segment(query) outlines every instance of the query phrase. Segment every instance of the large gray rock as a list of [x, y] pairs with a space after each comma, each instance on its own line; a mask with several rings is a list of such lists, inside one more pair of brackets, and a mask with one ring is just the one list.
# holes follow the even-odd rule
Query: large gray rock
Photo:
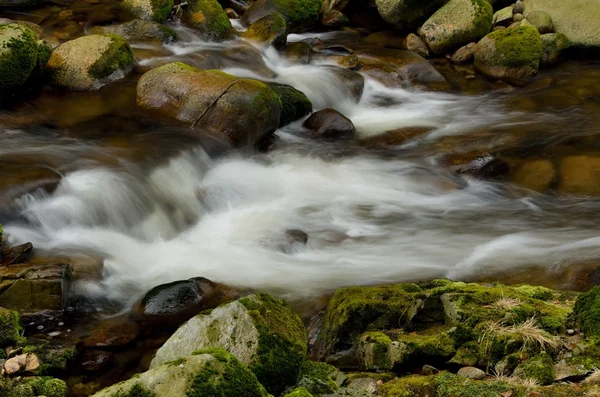
[[421, 37], [433, 53], [442, 54], [450, 52], [473, 41], [477, 41], [487, 34], [490, 30], [492, 25], [493, 11], [491, 5], [485, 0], [451, 0], [433, 14], [423, 25], [419, 31]]
[[151, 70], [143, 75], [137, 86], [137, 104], [144, 109], [182, 121], [191, 127], [201, 129], [236, 146], [258, 143], [277, 129], [279, 125], [281, 110], [281, 102], [277, 94], [266, 85], [256, 80], [240, 79], [220, 71], [203, 71], [181, 63], [171, 63]]
[[295, 383], [306, 354], [307, 338], [305, 329], [300, 319], [285, 302], [264, 294], [255, 294], [221, 306], [206, 314], [201, 314], [191, 319], [177, 330], [165, 344], [158, 350], [149, 368], [156, 368], [166, 363], [188, 355], [199, 349], [214, 348], [221, 348], [236, 356], [240, 361], [248, 366], [271, 394], [278, 395], [287, 387]]
[[414, 1], [416, 0], [376, 0], [375, 3], [380, 14], [386, 22], [398, 29], [404, 30], [415, 27], [432, 15], [438, 8], [444, 4], [445, 0]]
[[561, 33], [566, 35], [569, 39], [574, 47], [589, 47], [600, 48], [600, 34], [598, 34], [600, 27], [600, 3], [596, 0], [579, 0], [575, 2], [560, 0], [524, 0], [525, 11], [523, 15], [527, 16], [531, 11], [543, 11], [549, 14], [552, 19], [556, 33]]

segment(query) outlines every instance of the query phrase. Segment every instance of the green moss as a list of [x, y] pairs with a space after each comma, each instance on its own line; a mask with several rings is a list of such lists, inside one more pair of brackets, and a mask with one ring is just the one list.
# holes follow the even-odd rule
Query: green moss
[[261, 383], [271, 393], [276, 395], [281, 394], [285, 387], [295, 383], [306, 355], [307, 347], [307, 340], [306, 331], [300, 318], [296, 315], [285, 301], [273, 298], [267, 294], [260, 293], [249, 297], [242, 298], [238, 301], [247, 308], [259, 333], [258, 357], [250, 367]]
[[291, 86], [273, 83], [269, 84], [269, 85], [273, 91], [277, 94], [280, 99], [282, 104], [282, 108], [279, 127], [282, 127], [311, 113], [312, 111], [312, 104], [305, 94]]
[[361, 338], [361, 348], [364, 359], [363, 369], [370, 370], [391, 370], [394, 364], [391, 360], [390, 353], [390, 348], [392, 341], [389, 336], [381, 332], [366, 332]]
[[187, 8], [184, 12], [184, 22], [196, 29], [208, 37], [215, 39], [222, 39], [231, 31], [232, 27], [230, 21], [222, 7], [217, 0], [191, 0]]
[[509, 394], [514, 397], [523, 396], [525, 391], [523, 387], [511, 385], [504, 382], [492, 381], [475, 381], [467, 379], [448, 373], [443, 373], [435, 377], [435, 381], [437, 388], [437, 396], [467, 397], [497, 397], [502, 395], [502, 393]]
[[255, 375], [232, 355], [221, 349], [205, 349], [193, 353], [196, 354], [209, 354], [217, 359], [218, 364], [210, 362], [206, 365], [205, 369], [195, 378], [192, 385], [186, 394], [186, 397], [226, 397], [230, 396], [251, 397], [266, 397], [267, 394], [264, 389], [259, 383]]
[[38, 51], [37, 38], [34, 32], [28, 28], [21, 25], [13, 24], [0, 25], [0, 89], [19, 87], [25, 83], [34, 69], [37, 61]]
[[262, 18], [255, 22], [244, 32], [242, 36], [248, 39], [273, 45], [279, 49], [285, 46], [286, 42], [286, 21], [280, 13], [274, 12]]
[[284, 397], [313, 397], [313, 396], [307, 389], [303, 387], [299, 387], [290, 393], [285, 395]]
[[185, 363], [186, 361], [186, 359], [184, 358], [178, 358], [178, 359], [171, 361], [165, 363], [165, 365], [179, 366], [180, 365]]
[[156, 397], [156, 394], [152, 392], [145, 390], [142, 386], [138, 384], [134, 384], [127, 392], [120, 392], [116, 393], [113, 397]]
[[321, 0], [269, 0], [275, 9], [284, 16], [287, 22], [289, 32], [301, 32], [309, 29], [318, 21], [320, 9], [322, 4]]
[[14, 311], [3, 308], [0, 308], [0, 347], [4, 347], [9, 345], [15, 343], [20, 340], [20, 317], [18, 313]]
[[89, 75], [97, 79], [102, 79], [109, 76], [113, 73], [119, 70], [127, 70], [131, 68], [134, 62], [133, 52], [129, 44], [120, 36], [110, 34], [103, 36], [110, 37], [112, 41], [108, 49], [104, 53], [88, 70]]
[[36, 65], [32, 73], [32, 77], [34, 74], [37, 78], [42, 75], [45, 67], [49, 60], [52, 53], [52, 48], [49, 44], [44, 41], [40, 40], [38, 43], [38, 47]]
[[338, 386], [337, 379], [340, 374], [338, 370], [334, 367], [325, 363], [306, 360], [303, 364], [300, 377], [301, 378], [297, 385], [303, 387], [312, 394], [318, 395], [334, 393], [339, 387]]
[[392, 372], [353, 372], [347, 374], [347, 378], [349, 382], [357, 379], [368, 378], [373, 379], [377, 381], [388, 382], [396, 378], [396, 374]]
[[456, 353], [450, 361], [450, 363], [465, 366], [475, 366], [479, 360], [479, 344], [474, 341], [472, 342], [466, 343], [461, 346], [457, 349]]
[[437, 384], [435, 383], [436, 376], [420, 376], [417, 375], [413, 376], [403, 377], [384, 384], [380, 390], [381, 397], [411, 397], [432, 396], [436, 395]]
[[[174, 0], [126, 0], [121, 3], [121, 7], [130, 13], [144, 20], [151, 20], [160, 23], [165, 23], [167, 20], [174, 6]], [[150, 13], [148, 13], [148, 9], [151, 9]]]
[[153, 15], [152, 20], [159, 23], [165, 23], [167, 20], [174, 6], [174, 0], [150, 0], [152, 7], [153, 11]]
[[543, 385], [548, 385], [554, 382], [554, 370], [552, 358], [546, 353], [542, 353], [537, 356], [529, 359], [520, 364], [515, 370], [515, 374], [524, 379], [533, 379]]
[[63, 345], [54, 345], [44, 340], [30, 339], [26, 340], [28, 344], [23, 347], [23, 353], [31, 353], [36, 354], [40, 362], [40, 366], [36, 373], [38, 375], [51, 375], [56, 376], [61, 374], [74, 362], [76, 355], [76, 349], [72, 347], [67, 347]]
[[525, 295], [535, 299], [547, 301], [552, 299], [555, 297], [555, 293], [550, 289], [544, 287], [538, 286], [522, 285], [514, 288], [515, 290]]
[[536, 28], [532, 26], [520, 26], [496, 31], [495, 31], [486, 36], [495, 41], [496, 49], [496, 57], [494, 61], [495, 64], [511, 67], [530, 67], [536, 70], [539, 68], [539, 62], [542, 55], [542, 43], [540, 35]]
[[478, 36], [480, 38], [486, 35], [490, 30], [492, 26], [493, 15], [494, 11], [489, 1], [485, 0], [471, 0], [474, 7], [474, 17], [473, 21], [474, 31], [474, 36]]
[[68, 390], [67, 386], [65, 382], [59, 379], [49, 379], [44, 382], [42, 386], [40, 395], [43, 395], [47, 397], [66, 397]]

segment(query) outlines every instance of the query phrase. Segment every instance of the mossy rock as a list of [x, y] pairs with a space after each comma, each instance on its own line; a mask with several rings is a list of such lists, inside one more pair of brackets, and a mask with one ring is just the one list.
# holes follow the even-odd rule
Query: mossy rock
[[174, 30], [165, 25], [156, 22], [139, 19], [136, 19], [122, 24], [106, 26], [96, 26], [91, 29], [91, 32], [97, 34], [114, 34], [122, 37], [129, 42], [145, 42], [170, 43], [176, 40], [177, 34]]
[[123, 0], [121, 7], [136, 17], [145, 20], [154, 21], [160, 23], [165, 23], [171, 12], [174, 6], [174, 0]]
[[490, 78], [502, 80], [515, 85], [522, 85], [527, 83], [537, 74], [542, 56], [542, 41], [539, 33], [534, 26], [519, 26], [511, 28], [495, 31], [489, 34], [478, 43], [474, 50], [475, 68], [484, 75]]
[[6, 378], [0, 378], [0, 394], [4, 397], [32, 397], [36, 396], [53, 397], [66, 397], [68, 393], [68, 389], [66, 384], [63, 380], [47, 377], [19, 377], [14, 379]]
[[419, 34], [430, 50], [436, 54], [442, 54], [449, 53], [471, 42], [478, 41], [490, 31], [492, 24], [493, 12], [492, 7], [487, 0], [451, 0], [433, 14], [423, 25], [419, 30]]
[[192, 397], [227, 396], [268, 397], [267, 393], [250, 370], [232, 355], [221, 349], [207, 349], [194, 352], [193, 354], [151, 369], [128, 380], [112, 386], [93, 395], [97, 397], [113, 397], [117, 396], [130, 397], [136, 396], [153, 397], [183, 396]]
[[307, 389], [303, 387], [300, 387], [295, 389], [290, 393], [287, 394], [283, 397], [313, 397], [313, 396]]
[[600, 286], [596, 286], [589, 291], [579, 296], [574, 306], [572, 316], [587, 337], [600, 337]]
[[558, 33], [549, 33], [541, 35], [543, 52], [540, 62], [541, 66], [549, 66], [560, 62], [564, 57], [566, 51], [568, 51], [571, 46], [569, 39], [564, 34]]
[[230, 352], [251, 369], [265, 388], [272, 394], [280, 394], [288, 386], [295, 384], [306, 354], [307, 336], [301, 320], [284, 301], [276, 299], [266, 294], [255, 294], [221, 306], [208, 313], [194, 317], [176, 331], [173, 335], [157, 352], [151, 366], [153, 368], [184, 356], [197, 349], [210, 348], [222, 348]]
[[427, 1], [417, 0], [376, 0], [375, 2], [380, 15], [382, 16], [384, 20], [395, 28], [401, 30], [405, 30], [417, 27], [417, 26], [428, 18], [446, 2], [443, 0], [431, 0]]
[[45, 376], [62, 376], [68, 373], [69, 368], [75, 361], [77, 354], [76, 348], [58, 343], [51, 343], [47, 341], [29, 338], [22, 347], [23, 354], [33, 353], [37, 356], [41, 366], [35, 372], [36, 375]]
[[213, 40], [222, 40], [228, 37], [232, 32], [232, 26], [226, 13], [217, 0], [190, 0], [184, 9], [182, 19], [183, 23], [199, 32], [204, 37]]
[[18, 312], [6, 309], [0, 307], [0, 348], [8, 346], [17, 342], [20, 340], [20, 327], [19, 323], [20, 317]]
[[14, 89], [24, 85], [37, 65], [38, 53], [38, 47], [37, 38], [34, 32], [30, 29], [24, 26], [16, 24], [7, 24], [5, 25], [0, 25], [0, 90]]
[[278, 49], [281, 49], [285, 47], [287, 40], [287, 24], [285, 19], [279, 12], [274, 12], [254, 22], [241, 36], [247, 39], [271, 45]]
[[311, 361], [308, 360], [303, 363], [298, 382], [296, 386], [303, 388], [312, 395], [317, 396], [332, 394], [338, 390], [342, 384], [346, 381], [347, 377], [336, 368], [326, 363]]
[[278, 83], [267, 83], [272, 90], [279, 96], [282, 104], [282, 108], [279, 127], [282, 127], [291, 123], [311, 113], [312, 111], [312, 104], [305, 94], [292, 86]]
[[281, 14], [285, 19], [287, 23], [287, 33], [295, 33], [305, 31], [313, 27], [318, 20], [320, 11], [322, 4], [322, 0], [256, 0], [250, 7], [243, 16], [242, 21], [246, 26], [250, 26], [260, 19], [272, 13], [277, 12]]
[[171, 63], [151, 70], [143, 75], [137, 86], [137, 104], [142, 108], [162, 116], [176, 119], [202, 132], [206, 132], [234, 146], [257, 145], [278, 128], [281, 114], [281, 101], [275, 92], [266, 85], [258, 81], [249, 79], [240, 79], [220, 71], [203, 71], [181, 63]]
[[53, 84], [74, 91], [82, 91], [95, 90], [109, 83], [124, 77], [131, 71], [134, 63], [133, 52], [129, 44], [120, 36], [109, 34], [105, 35], [90, 35], [66, 42], [55, 49], [46, 65], [46, 69], [50, 74]]
[[525, 379], [532, 379], [542, 385], [548, 385], [554, 382], [554, 364], [552, 358], [546, 353], [542, 353], [534, 357], [530, 358], [517, 366], [514, 372], [515, 375]]

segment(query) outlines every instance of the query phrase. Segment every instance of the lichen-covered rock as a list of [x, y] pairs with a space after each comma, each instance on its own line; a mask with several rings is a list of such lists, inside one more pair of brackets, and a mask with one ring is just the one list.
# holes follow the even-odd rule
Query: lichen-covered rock
[[17, 312], [0, 307], [0, 348], [16, 343], [20, 338], [20, 333], [19, 316], [18, 312]]
[[482, 39], [474, 49], [475, 68], [481, 73], [490, 78], [503, 80], [512, 84], [519, 85], [527, 83], [531, 78], [537, 74], [542, 53], [542, 41], [536, 28], [529, 26], [520, 26], [492, 32]]
[[473, 41], [478, 41], [490, 31], [492, 25], [493, 11], [491, 6], [487, 0], [451, 0], [433, 14], [423, 25], [419, 30], [419, 34], [433, 53], [442, 54], [450, 52]]
[[306, 96], [304, 93], [289, 85], [274, 83], [267, 83], [271, 88], [279, 97], [282, 104], [282, 108], [279, 127], [282, 127], [307, 115], [312, 112], [312, 103]]
[[279, 394], [288, 386], [293, 385], [296, 381], [306, 354], [307, 335], [301, 320], [284, 301], [276, 299], [266, 294], [255, 294], [221, 306], [206, 314], [201, 314], [191, 319], [176, 331], [168, 341], [158, 350], [150, 368], [155, 368], [165, 363], [187, 355], [198, 349], [211, 348], [221, 348], [227, 350], [250, 368], [270, 393]]
[[537, 28], [540, 34], [554, 33], [554, 26], [551, 18], [549, 14], [543, 11], [533, 11], [527, 14], [527, 21]]
[[36, 35], [39, 38], [43, 35], [44, 31], [42, 27], [34, 23], [28, 21], [20, 20], [15, 20], [8, 18], [0, 18], [0, 25], [12, 24], [16, 24], [24, 26], [32, 30]]
[[293, 33], [305, 31], [311, 28], [319, 20], [319, 14], [322, 4], [322, 0], [256, 0], [250, 7], [242, 17], [242, 22], [248, 27], [260, 19], [274, 12], [279, 12], [286, 20], [288, 33]]
[[134, 62], [132, 48], [122, 37], [115, 35], [89, 35], [64, 43], [54, 50], [45, 68], [50, 74], [53, 84], [75, 91], [82, 91], [95, 90], [109, 83], [124, 77], [131, 71]]
[[281, 111], [281, 101], [275, 92], [266, 85], [258, 81], [249, 79], [240, 79], [220, 71], [203, 71], [181, 63], [171, 63], [151, 70], [143, 75], [137, 86], [137, 104], [144, 109], [182, 121], [190, 126], [207, 132], [236, 146], [257, 145], [266, 137], [272, 134], [279, 126]]
[[25, 84], [36, 67], [38, 56], [38, 41], [34, 32], [30, 29], [22, 25], [16, 24], [8, 24], [4, 25], [0, 25], [0, 90], [17, 88]]
[[318, 396], [331, 394], [337, 391], [348, 378], [348, 377], [332, 366], [326, 363], [310, 361], [308, 360], [303, 363], [297, 386], [303, 388], [313, 395]]
[[278, 49], [285, 47], [287, 40], [287, 30], [286, 21], [280, 13], [274, 12], [254, 22], [242, 35], [242, 37], [251, 40], [268, 44], [273, 46]]
[[258, 381], [254, 374], [232, 355], [221, 349], [209, 349], [196, 351], [189, 355], [153, 368], [124, 382], [119, 383], [94, 394], [95, 397], [131, 396], [159, 397], [186, 396], [190, 397], [223, 396], [268, 397], [267, 393]]
[[177, 34], [174, 30], [164, 25], [157, 22], [139, 19], [136, 19], [119, 25], [101, 26], [92, 27], [91, 32], [97, 34], [114, 34], [122, 37], [129, 42], [146, 42], [169, 43], [176, 40]]
[[154, 21], [160, 23], [165, 23], [173, 8], [174, 4], [174, 0], [125, 0], [121, 3], [121, 7], [133, 15], [141, 19]]
[[415, 27], [432, 15], [436, 10], [444, 4], [444, 0], [432, 0], [428, 1], [414, 0], [376, 0], [375, 2], [379, 13], [385, 21], [399, 30], [403, 30]]
[[184, 9], [182, 19], [185, 24], [201, 33], [203, 37], [214, 40], [221, 40], [227, 38], [233, 29], [230, 21], [222, 7], [217, 0], [190, 0]]
[[547, 66], [555, 64], [561, 61], [564, 57], [565, 52], [572, 46], [569, 40], [564, 34], [558, 33], [549, 33], [541, 35], [542, 43], [542, 56], [540, 62], [542, 66]]

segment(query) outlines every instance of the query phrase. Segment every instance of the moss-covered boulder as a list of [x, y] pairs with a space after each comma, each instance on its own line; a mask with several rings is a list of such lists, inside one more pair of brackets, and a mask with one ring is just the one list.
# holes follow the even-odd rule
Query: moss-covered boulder
[[397, 29], [403, 30], [413, 28], [417, 26], [428, 18], [439, 8], [446, 2], [443, 0], [431, 0], [427, 1], [417, 0], [376, 0], [375, 2], [379, 13], [385, 21]]
[[91, 29], [91, 32], [95, 34], [114, 34], [122, 37], [129, 42], [145, 42], [168, 43], [175, 41], [177, 37], [177, 33], [172, 29], [162, 24], [156, 22], [139, 19], [135, 19], [133, 20], [122, 24], [106, 26], [96, 26]]
[[266, 294], [255, 294], [221, 306], [208, 313], [199, 315], [191, 319], [176, 331], [172, 336], [157, 352], [150, 368], [156, 368], [168, 362], [185, 356], [198, 349], [211, 348], [221, 348], [227, 350], [250, 368], [269, 392], [278, 396], [287, 386], [293, 385], [296, 381], [306, 354], [307, 336], [301, 320], [284, 301], [276, 299]]
[[255, 145], [271, 134], [278, 128], [281, 114], [281, 101], [275, 92], [266, 85], [258, 81], [249, 79], [240, 79], [220, 71], [203, 71], [181, 63], [170, 63], [154, 69], [144, 74], [137, 85], [137, 104], [142, 108], [164, 116], [179, 120], [192, 127], [209, 133], [236, 146]]
[[571, 46], [569, 39], [563, 34], [559, 33], [550, 33], [541, 35], [542, 43], [542, 56], [540, 62], [541, 66], [549, 66], [560, 62], [564, 57], [566, 51], [568, 51]]
[[22, 25], [15, 24], [0, 25], [0, 90], [9, 90], [19, 88], [25, 84], [35, 70], [38, 63], [39, 46], [37, 37], [32, 30]]
[[287, 40], [287, 26], [285, 18], [279, 12], [274, 12], [254, 22], [242, 35], [244, 38], [274, 46], [278, 49], [281, 49], [285, 47]]
[[600, 286], [596, 286], [589, 291], [579, 296], [575, 304], [572, 315], [577, 323], [588, 337], [596, 337], [600, 336]]
[[19, 377], [17, 378], [0, 378], [0, 395], [8, 397], [33, 397], [37, 396], [52, 397], [66, 397], [68, 393], [68, 389], [66, 384], [63, 380], [46, 377]]
[[20, 338], [20, 333], [19, 316], [18, 312], [17, 312], [0, 307], [0, 348], [16, 343]]
[[519, 377], [525, 379], [532, 379], [542, 385], [548, 385], [554, 382], [554, 366], [552, 358], [547, 353], [543, 352], [536, 356], [528, 359], [516, 367], [514, 374]]
[[439, 54], [443, 54], [451, 52], [473, 41], [478, 41], [490, 31], [492, 25], [493, 11], [491, 6], [487, 0], [451, 0], [433, 14], [422, 26], [419, 31], [419, 34], [433, 53]]
[[171, 13], [174, 6], [174, 0], [123, 0], [121, 7], [128, 12], [138, 18], [145, 20], [149, 20], [164, 24]]
[[311, 361], [308, 360], [303, 363], [297, 386], [316, 396], [329, 395], [336, 392], [348, 378], [347, 376], [334, 367], [326, 363]]
[[93, 395], [97, 397], [134, 396], [153, 397], [186, 396], [190, 397], [221, 396], [267, 397], [268, 395], [253, 373], [234, 356], [221, 349], [208, 349], [196, 351], [192, 354], [153, 368], [124, 382], [112, 386]]
[[267, 83], [271, 88], [279, 97], [282, 104], [282, 108], [279, 127], [282, 127], [307, 115], [312, 112], [312, 103], [306, 96], [304, 93], [289, 85], [274, 83]]
[[322, 0], [256, 0], [250, 7], [242, 17], [242, 21], [246, 26], [250, 26], [260, 19], [272, 13], [277, 12], [281, 14], [286, 20], [288, 33], [294, 33], [309, 30], [319, 19], [319, 14], [322, 4]]
[[64, 43], [54, 50], [45, 68], [50, 75], [53, 84], [74, 91], [84, 91], [95, 90], [109, 83], [124, 77], [132, 70], [134, 59], [131, 47], [122, 37], [115, 35], [89, 35]]
[[520, 85], [527, 83], [531, 78], [537, 74], [542, 54], [542, 41], [538, 30], [531, 26], [520, 26], [492, 32], [481, 40], [474, 49], [475, 68], [484, 75], [490, 78], [503, 80], [511, 84]]
[[190, 0], [184, 9], [182, 19], [185, 24], [199, 32], [204, 37], [213, 40], [221, 40], [226, 38], [232, 33], [232, 26], [226, 13], [217, 0]]

